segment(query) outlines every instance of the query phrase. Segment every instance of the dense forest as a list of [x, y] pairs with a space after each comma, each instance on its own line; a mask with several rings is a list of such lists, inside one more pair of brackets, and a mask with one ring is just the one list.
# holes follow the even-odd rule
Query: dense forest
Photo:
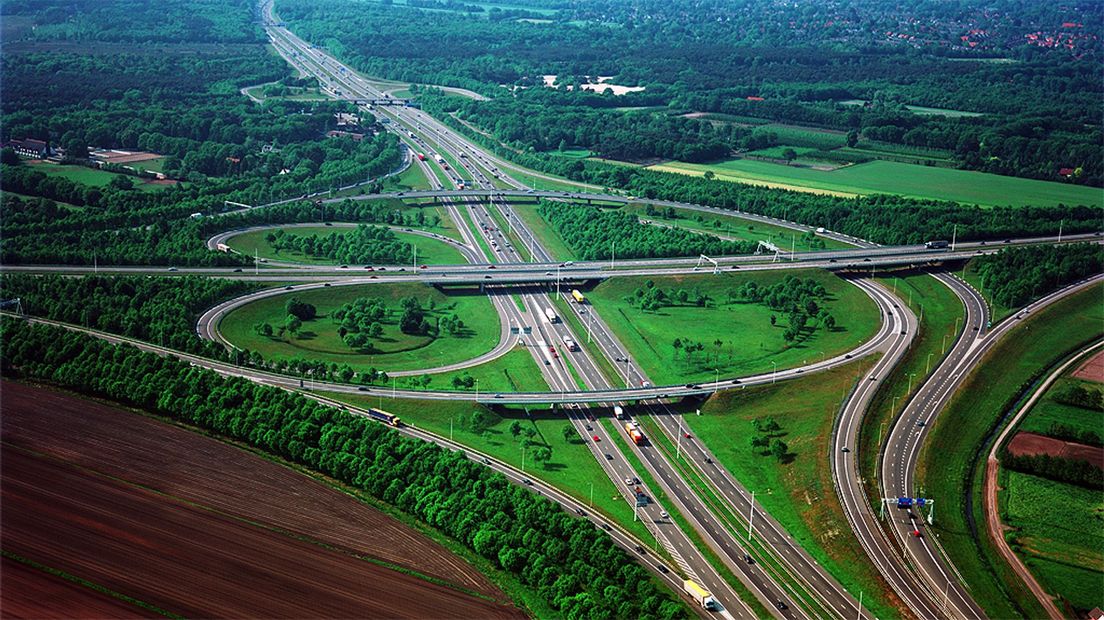
[[1033, 246], [1003, 249], [995, 254], [978, 257], [973, 261], [981, 277], [982, 285], [996, 303], [1009, 308], [1017, 308], [1028, 304], [1061, 287], [1087, 277], [1104, 272], [1104, 248], [1096, 244], [1076, 244], [1059, 246]]
[[356, 229], [345, 234], [335, 231], [325, 235], [312, 234], [308, 236], [300, 235], [280, 229], [266, 234], [266, 239], [273, 248], [279, 251], [297, 252], [312, 257], [329, 259], [346, 264], [408, 264], [412, 262], [414, 249], [411, 245], [398, 239], [392, 230], [386, 227], [360, 224]]
[[[545, 151], [565, 145], [589, 148], [606, 157], [634, 159], [654, 156], [693, 160], [741, 148], [740, 140], [713, 141], [709, 131], [688, 123], [685, 138], [671, 140], [665, 126], [682, 123], [684, 113], [722, 113], [741, 123], [761, 119], [858, 131], [867, 139], [949, 151], [958, 166], [990, 172], [1095, 185], [1104, 184], [1104, 166], [1097, 154], [1104, 140], [1099, 124], [1084, 124], [1098, 116], [1104, 85], [1098, 70], [1104, 10], [1097, 2], [1044, 7], [1021, 0], [1002, 1], [1003, 13], [982, 2], [958, 2], [953, 8], [910, 1], [890, 8], [868, 0], [794, 6], [761, 0], [735, 5], [717, 1], [554, 3], [527, 2], [516, 5], [526, 14], [447, 3], [428, 11], [390, 3], [351, 6], [339, 0], [278, 0], [277, 10], [301, 36], [332, 49], [345, 61], [364, 72], [403, 81], [468, 87], [491, 97], [491, 101], [465, 103], [463, 113], [502, 140]], [[617, 96], [582, 89], [599, 78], [643, 89]], [[643, 130], [637, 145], [619, 138], [629, 126]], [[556, 76], [556, 88], [543, 88], [543, 76]], [[627, 119], [616, 118], [623, 110], [642, 109]], [[935, 108], [924, 113], [906, 106]], [[530, 117], [533, 127], [517, 122]]]
[[612, 257], [628, 259], [707, 255], [718, 256], [753, 253], [758, 245], [753, 242], [723, 240], [710, 234], [698, 234], [682, 229], [642, 224], [634, 213], [604, 210], [589, 206], [543, 202], [538, 211], [551, 225], [582, 260], [604, 260]]
[[566, 617], [682, 618], [686, 608], [662, 592], [646, 571], [589, 521], [572, 517], [549, 500], [510, 483], [502, 476], [458, 453], [404, 436], [376, 422], [309, 400], [298, 394], [191, 366], [186, 362], [139, 351], [129, 346], [116, 346], [66, 330], [4, 319], [0, 336], [0, 368], [5, 376], [48, 382], [92, 396], [106, 398], [209, 431], [304, 466], [359, 489], [415, 517], [456, 540], [535, 590]]

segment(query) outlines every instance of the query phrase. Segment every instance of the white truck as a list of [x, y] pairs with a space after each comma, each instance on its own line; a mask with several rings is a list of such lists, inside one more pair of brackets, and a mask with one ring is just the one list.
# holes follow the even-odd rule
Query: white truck
[[436, 162], [440, 164], [444, 164], [445, 162], [444, 157], [438, 154], [435, 157]]
[[570, 351], [578, 351], [579, 347], [577, 343], [569, 336], [564, 336], [563, 341], [566, 348]]
[[557, 315], [553, 309], [549, 307], [544, 310], [545, 317], [550, 324], [556, 324], [559, 320]]
[[705, 609], [709, 610], [713, 610], [717, 609], [717, 603], [710, 593], [697, 583], [691, 580], [684, 580], [684, 591]]

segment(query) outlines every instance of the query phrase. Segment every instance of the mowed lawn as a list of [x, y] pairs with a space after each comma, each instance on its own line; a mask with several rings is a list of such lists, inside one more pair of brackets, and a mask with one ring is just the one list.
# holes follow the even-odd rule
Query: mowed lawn
[[[717, 368], [721, 378], [772, 371], [775, 362], [779, 369], [810, 363], [851, 349], [873, 336], [880, 323], [880, 314], [872, 300], [858, 288], [824, 270], [802, 270], [786, 272], [733, 273], [724, 271], [721, 275], [616, 278], [608, 280], [587, 293], [587, 298], [656, 385], [715, 380]], [[825, 287], [830, 296], [823, 304], [838, 322], [832, 331], [821, 327], [788, 347], [782, 335], [788, 323], [786, 315], [760, 304], [727, 302], [727, 294], [750, 280], [764, 286], [779, 282], [787, 275], [813, 279]], [[692, 293], [699, 289], [713, 298], [713, 305], [702, 308], [695, 306], [664, 307], [655, 312], [644, 312], [624, 301], [638, 288], [644, 287], [649, 279], [662, 289], [684, 289]], [[685, 353], [677, 354], [672, 342], [676, 339], [704, 343], [706, 349], [687, 362]], [[777, 326], [771, 326], [771, 314], [777, 316]]]
[[718, 179], [738, 182], [783, 185], [799, 190], [863, 195], [881, 193], [919, 198], [945, 200], [985, 206], [1042, 206], [1062, 204], [1104, 206], [1104, 193], [1098, 188], [996, 175], [978, 172], [886, 161], [874, 161], [826, 171], [744, 159], [734, 159], [710, 164], [695, 164], [675, 162], [650, 167], [656, 170], [700, 175], [711, 169]]
[[124, 176], [131, 180], [135, 188], [144, 191], [160, 191], [172, 185], [156, 184], [135, 176], [119, 174], [76, 165], [44, 163], [31, 165], [31, 169], [50, 175], [65, 178], [74, 182], [94, 187], [106, 187], [115, 177]]
[[[235, 250], [247, 256], [253, 256], [255, 252], [259, 258], [289, 262], [330, 265], [339, 264], [336, 260], [311, 256], [298, 252], [278, 251], [266, 240], [266, 236], [281, 226], [275, 226], [271, 229], [246, 232], [228, 239], [227, 244]], [[458, 249], [442, 241], [396, 230], [395, 235], [401, 241], [417, 246], [417, 260], [419, 264], [435, 265], [444, 264], [463, 264], [468, 262]], [[307, 237], [314, 235], [321, 237], [332, 235], [347, 235], [355, 232], [355, 225], [347, 224], [336, 224], [329, 226], [321, 225], [314, 226], [288, 226], [282, 227], [287, 233]]]
[[[900, 614], [890, 606], [879, 582], [876, 571], [851, 534], [834, 490], [828, 461], [831, 434], [838, 408], [857, 380], [874, 362], [874, 358], [865, 358], [835, 369], [776, 384], [719, 392], [703, 404], [700, 416], [689, 414], [684, 417], [697, 439], [704, 442], [727, 470], [748, 489], [756, 491], [756, 501], [783, 526], [785, 530], [855, 596], [862, 590], [866, 595], [864, 604], [880, 617], [895, 617]], [[771, 415], [781, 428], [775, 436], [788, 445], [792, 459], [784, 463], [751, 447], [750, 440], [756, 435], [753, 420]]]
[[1018, 472], [1002, 471], [1003, 490], [1000, 495], [1004, 522], [1013, 528], [1010, 543], [1045, 589], [1066, 599], [1076, 608], [1085, 611], [1101, 605], [1104, 580], [1104, 498], [1099, 491]]
[[[467, 391], [484, 395], [500, 392], [525, 392], [548, 391], [548, 386], [543, 377], [540, 370], [528, 349], [518, 346], [497, 359], [463, 370], [429, 375], [431, 382], [426, 389]], [[422, 389], [418, 382], [423, 376], [399, 378], [398, 385], [411, 389]], [[454, 387], [452, 383], [453, 378], [467, 378], [473, 378], [476, 383], [471, 387]]]
[[[304, 359], [350, 365], [356, 372], [373, 368], [388, 371], [430, 368], [471, 359], [492, 349], [500, 339], [499, 317], [484, 294], [446, 295], [431, 287], [415, 283], [397, 283], [372, 285], [336, 286], [284, 294], [259, 300], [236, 309], [224, 317], [218, 326], [222, 335], [236, 346], [260, 353], [267, 360]], [[338, 325], [327, 315], [360, 296], [382, 298], [392, 314], [383, 321], [384, 332], [381, 337], [372, 341], [378, 352], [360, 352], [347, 346], [338, 334]], [[437, 308], [426, 315], [431, 324], [441, 316], [454, 313], [466, 324], [463, 332], [456, 336], [442, 335], [436, 338], [404, 334], [399, 329], [400, 299], [413, 296], [426, 308], [431, 299]], [[254, 324], [267, 321], [275, 327], [283, 325], [286, 317], [285, 304], [292, 296], [317, 307], [318, 317], [304, 322], [299, 336], [265, 337], [254, 332]]]

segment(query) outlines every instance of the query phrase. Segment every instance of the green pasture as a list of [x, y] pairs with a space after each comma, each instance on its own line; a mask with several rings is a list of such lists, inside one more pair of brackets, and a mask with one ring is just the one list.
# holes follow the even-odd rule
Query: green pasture
[[[265, 237], [280, 226], [275, 226], [271, 229], [255, 230], [230, 237], [227, 241], [227, 245], [246, 256], [256, 256], [270, 260], [309, 264], [334, 265], [338, 262], [332, 259], [309, 256], [303, 253], [276, 250]], [[458, 249], [442, 241], [411, 233], [396, 230], [395, 235], [399, 240], [416, 246], [418, 263], [428, 265], [451, 264], [462, 264], [467, 262]], [[331, 226], [327, 225], [283, 227], [287, 233], [307, 237], [314, 235], [321, 237], [332, 235], [349, 235], [355, 231], [355, 225], [336, 223]]]

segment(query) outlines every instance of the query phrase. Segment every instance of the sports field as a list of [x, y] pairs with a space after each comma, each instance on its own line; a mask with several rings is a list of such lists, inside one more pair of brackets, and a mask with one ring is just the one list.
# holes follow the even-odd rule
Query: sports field
[[694, 164], [675, 162], [653, 166], [648, 169], [696, 175], [711, 171], [721, 180], [786, 188], [798, 191], [847, 195], [861, 195], [883, 193], [917, 198], [943, 200], [986, 206], [1008, 206], [1087, 205], [1104, 206], [1104, 193], [1098, 188], [988, 174], [980, 172], [941, 168], [887, 161], [874, 161], [827, 171], [742, 159], [734, 159], [711, 164]]
[[[446, 295], [431, 287], [414, 283], [338, 286], [284, 294], [256, 301], [230, 312], [219, 324], [219, 330], [228, 341], [242, 348], [258, 352], [268, 360], [285, 360], [302, 359], [349, 365], [355, 372], [374, 368], [387, 371], [429, 368], [470, 359], [491, 350], [500, 337], [499, 319], [485, 295], [477, 294]], [[328, 314], [359, 297], [381, 298], [390, 312], [381, 322], [384, 331], [380, 337], [371, 339], [373, 352], [358, 351], [345, 344], [338, 332], [340, 326]], [[466, 325], [457, 335], [410, 335], [399, 330], [400, 299], [415, 296], [425, 309], [432, 300], [436, 309], [426, 312], [426, 320], [433, 326], [440, 317], [456, 314]], [[267, 322], [275, 328], [283, 325], [287, 315], [284, 304], [293, 297], [317, 307], [317, 318], [304, 322], [298, 336], [289, 334], [264, 336], [253, 330], [256, 323]]]
[[[694, 291], [701, 291], [712, 299], [704, 308], [689, 304], [664, 307], [654, 312], [645, 312], [625, 300], [642, 287], [646, 287], [649, 278], [635, 277], [608, 280], [586, 294], [589, 301], [606, 321], [632, 356], [658, 386], [765, 372], [810, 363], [849, 350], [872, 336], [880, 324], [878, 310], [870, 299], [858, 289], [826, 271], [802, 270], [791, 274], [801, 279], [812, 278], [826, 289], [829, 297], [822, 304], [838, 321], [833, 329], [819, 327], [788, 346], [783, 336], [788, 322], [785, 314], [756, 303], [729, 303], [728, 293], [752, 280], [762, 287], [778, 283], [788, 275], [776, 272], [744, 274], [726, 272], [721, 275], [658, 277], [649, 279], [660, 289], [685, 289], [694, 300]], [[681, 342], [704, 343], [704, 350], [687, 355], [684, 348], [676, 349], [673, 342], [677, 337]], [[776, 315], [777, 324], [772, 326], [769, 319]]]

